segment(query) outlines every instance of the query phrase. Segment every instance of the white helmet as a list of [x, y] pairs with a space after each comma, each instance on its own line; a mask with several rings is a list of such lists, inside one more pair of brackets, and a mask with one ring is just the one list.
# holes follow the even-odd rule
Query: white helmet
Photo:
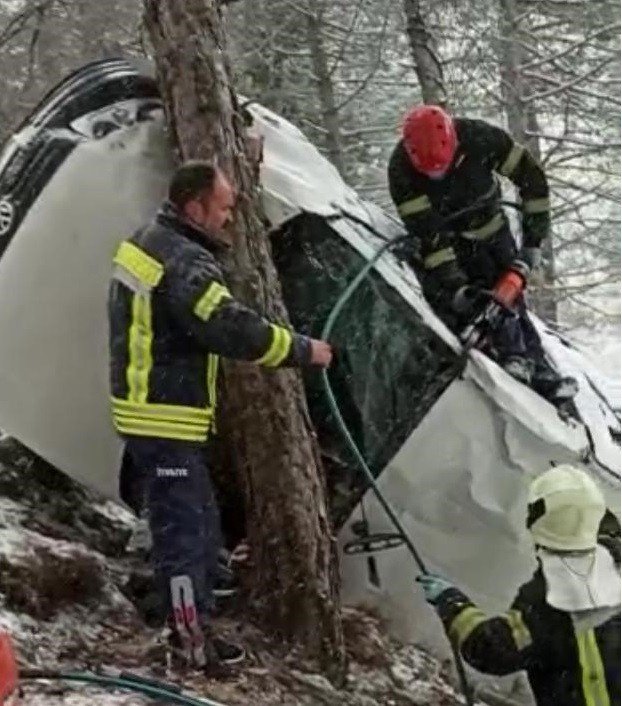
[[545, 472], [533, 481], [530, 488], [527, 524], [537, 545], [553, 550], [568, 551], [590, 550], [596, 548], [599, 525], [606, 509], [604, 498], [599, 488], [589, 475], [579, 469], [569, 465], [560, 465]]

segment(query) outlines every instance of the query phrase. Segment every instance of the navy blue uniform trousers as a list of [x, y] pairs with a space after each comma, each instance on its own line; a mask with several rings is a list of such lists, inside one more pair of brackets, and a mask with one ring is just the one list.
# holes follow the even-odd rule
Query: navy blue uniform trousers
[[147, 506], [153, 542], [152, 557], [156, 581], [162, 596], [164, 617], [171, 616], [171, 579], [186, 576], [191, 580], [197, 611], [203, 622], [213, 605], [212, 591], [216, 579], [218, 552], [222, 545], [220, 516], [208, 468], [210, 445], [171, 440], [128, 437], [126, 441], [126, 457], [120, 480], [122, 498], [137, 511], [143, 503]]

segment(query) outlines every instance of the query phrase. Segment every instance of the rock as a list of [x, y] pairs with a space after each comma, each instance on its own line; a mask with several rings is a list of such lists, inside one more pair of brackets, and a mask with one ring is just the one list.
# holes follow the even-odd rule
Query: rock
[[77, 483], [13, 439], [7, 437], [0, 439], [0, 496], [20, 503], [23, 509], [22, 526], [53, 538], [74, 542], [81, 542], [107, 556], [118, 557], [123, 553], [132, 531], [133, 520], [131, 514], [120, 506], [104, 500]]
[[68, 605], [87, 605], [101, 599], [106, 582], [103, 562], [82, 547], [64, 542], [55, 542], [23, 529], [19, 534], [11, 530], [0, 530], [0, 575], [2, 579], [0, 587], [6, 607], [17, 612], [23, 612], [37, 619], [46, 620]]

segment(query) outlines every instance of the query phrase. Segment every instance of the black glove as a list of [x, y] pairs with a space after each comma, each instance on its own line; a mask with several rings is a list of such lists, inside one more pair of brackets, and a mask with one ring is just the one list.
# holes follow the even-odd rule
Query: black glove
[[522, 219], [523, 244], [530, 247], [538, 247], [544, 240], [550, 236], [551, 228], [550, 215], [547, 211], [542, 213], [524, 213]]
[[483, 291], [471, 285], [463, 285], [454, 293], [451, 303], [451, 307], [456, 313], [464, 315], [470, 315], [482, 301], [486, 293]]
[[419, 261], [421, 256], [420, 254], [421, 246], [419, 240], [413, 237], [404, 239], [389, 249], [397, 259], [410, 263]]
[[511, 268], [517, 271], [527, 280], [529, 276], [539, 265], [541, 260], [541, 249], [538, 247], [523, 247], [513, 262]]

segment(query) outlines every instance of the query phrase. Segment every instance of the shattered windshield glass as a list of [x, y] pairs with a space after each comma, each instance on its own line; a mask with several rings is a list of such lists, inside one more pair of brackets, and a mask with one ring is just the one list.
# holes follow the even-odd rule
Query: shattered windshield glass
[[[336, 350], [336, 359], [329, 376], [344, 418], [357, 444], [375, 476], [386, 466], [456, 374], [456, 355], [443, 340], [426, 325], [420, 315], [374, 270], [342, 310], [330, 339]], [[306, 214], [288, 223], [287, 229], [273, 239], [274, 256], [281, 280], [284, 296], [295, 330], [319, 338], [327, 317], [342, 292], [365, 264], [364, 258], [322, 218]], [[306, 374], [307, 393], [312, 416], [319, 434], [327, 471], [333, 520], [338, 527], [347, 519], [365, 489], [365, 484], [330, 413], [318, 372]]]

